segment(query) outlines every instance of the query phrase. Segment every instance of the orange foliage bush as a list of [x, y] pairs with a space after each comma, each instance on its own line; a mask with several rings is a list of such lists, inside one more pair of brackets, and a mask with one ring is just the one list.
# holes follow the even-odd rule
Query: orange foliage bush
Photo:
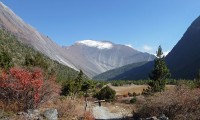
[[[32, 72], [25, 69], [19, 68], [11, 68], [9, 72], [8, 73], [4, 71], [1, 73], [0, 80], [0, 101], [3, 102], [4, 106], [4, 109], [15, 111], [23, 110], [24, 111], [28, 109], [32, 109], [38, 107], [39, 104], [44, 101], [44, 98], [52, 93], [52, 91], [48, 90], [47, 87], [47, 80], [44, 80], [44, 78], [41, 70], [40, 69], [36, 69], [32, 71]], [[50, 82], [49, 80], [48, 86], [49, 87], [53, 86], [49, 84], [55, 84]]]

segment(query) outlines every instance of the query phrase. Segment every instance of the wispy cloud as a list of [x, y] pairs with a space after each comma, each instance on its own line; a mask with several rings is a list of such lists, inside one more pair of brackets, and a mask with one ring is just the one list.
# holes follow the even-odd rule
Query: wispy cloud
[[144, 45], [143, 48], [144, 51], [147, 52], [152, 52], [153, 48], [152, 47], [148, 45]]

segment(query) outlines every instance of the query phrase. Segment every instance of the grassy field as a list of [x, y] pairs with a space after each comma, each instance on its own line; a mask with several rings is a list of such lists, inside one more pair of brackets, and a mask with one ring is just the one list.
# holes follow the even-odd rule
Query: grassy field
[[[135, 92], [137, 94], [141, 94], [144, 88], [145, 89], [149, 86], [147, 85], [133, 85], [135, 84], [130, 85], [118, 86], [113, 86], [110, 84], [107, 85], [109, 86], [114, 90], [116, 91], [116, 95], [120, 96], [121, 95], [127, 95], [129, 91], [129, 93], [134, 93]], [[175, 86], [176, 85], [166, 85], [166, 89], [173, 89]]]

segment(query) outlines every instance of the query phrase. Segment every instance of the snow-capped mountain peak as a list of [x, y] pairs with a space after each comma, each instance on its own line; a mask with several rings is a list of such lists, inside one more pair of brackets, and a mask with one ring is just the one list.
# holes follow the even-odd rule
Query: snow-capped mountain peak
[[81, 40], [83, 41], [79, 41], [75, 43], [85, 45], [91, 47], [95, 47], [99, 49], [112, 49], [113, 48], [113, 44], [109, 42], [98, 41], [92, 40]]

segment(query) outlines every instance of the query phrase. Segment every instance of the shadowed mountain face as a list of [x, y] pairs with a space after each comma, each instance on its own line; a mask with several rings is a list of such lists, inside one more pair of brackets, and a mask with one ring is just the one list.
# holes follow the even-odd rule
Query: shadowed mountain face
[[18, 38], [24, 43], [28, 45], [41, 52], [50, 58], [59, 62], [74, 69], [78, 69], [72, 64], [73, 63], [66, 58], [68, 58], [67, 54], [65, 54], [62, 48], [55, 43], [49, 38], [48, 37], [43, 35], [36, 30], [32, 27], [31, 26], [26, 24], [23, 20], [16, 15], [15, 16], [14, 12], [7, 7], [2, 3], [0, 1], [0, 27], [1, 29], [5, 29], [10, 32]]
[[181, 39], [168, 55], [166, 59], [167, 63], [172, 74], [173, 79], [174, 78], [177, 78], [192, 79], [196, 77], [200, 68], [200, 17], [198, 17], [191, 25], [187, 30]]
[[[171, 77], [177, 79], [194, 79], [198, 73], [198, 72], [200, 69], [200, 17], [198, 17], [191, 25], [187, 30], [181, 39], [175, 46], [172, 50], [166, 57], [166, 62], [170, 71], [172, 75]], [[128, 71], [125, 72], [115, 76], [111, 79], [129, 79], [127, 80], [135, 79], [133, 80], [142, 79], [148, 79], [148, 76], [150, 72], [151, 72], [153, 68], [154, 62], [150, 62], [146, 64], [139, 67], [134, 67]]]
[[[127, 72], [128, 71], [134, 68], [139, 67], [147, 63], [147, 61], [144, 62], [134, 63], [123, 66], [118, 68], [107, 71], [92, 78], [95, 80], [116, 80], [115, 78], [121, 77], [118, 75], [120, 75]], [[123, 79], [123, 75], [121, 78]]]
[[75, 64], [79, 66], [77, 67], [83, 68], [88, 76], [92, 77], [103, 72], [116, 68], [123, 66], [128, 64], [141, 62], [146, 61], [151, 61], [156, 57], [153, 55], [151, 55], [147, 53], [143, 53], [136, 50], [130, 47], [124, 45], [120, 45], [109, 42], [103, 42], [91, 40], [83, 40], [85, 41], [80, 41], [69, 47], [63, 47], [67, 50], [65, 52], [71, 57], [68, 59], [73, 60], [74, 65]]

